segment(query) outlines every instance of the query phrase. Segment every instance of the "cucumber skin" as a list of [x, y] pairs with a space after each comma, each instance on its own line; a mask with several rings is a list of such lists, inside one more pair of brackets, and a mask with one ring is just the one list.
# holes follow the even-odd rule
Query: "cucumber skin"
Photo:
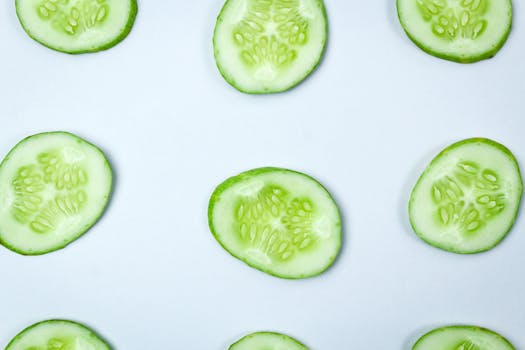
[[16, 12], [18, 19], [27, 35], [37, 42], [46, 47], [55, 51], [59, 52], [73, 55], [78, 54], [90, 53], [94, 53], [106, 50], [111, 48], [115, 46], [125, 39], [128, 36], [132, 29], [138, 12], [138, 7], [137, 0], [130, 0], [130, 13], [128, 21], [122, 32], [113, 40], [101, 46], [95, 48], [82, 50], [72, 51], [62, 50], [52, 46], [40, 40], [35, 37], [27, 30], [21, 17], [18, 10], [18, 4], [20, 0], [15, 0]]
[[[466, 252], [449, 247], [445, 248], [425, 239], [421, 232], [417, 230], [411, 216], [409, 214], [410, 223], [411, 227], [421, 240], [430, 245], [436, 248], [453, 253], [469, 255], [488, 251], [499, 245], [512, 229], [520, 212], [521, 206], [521, 201], [523, 193], [523, 181], [518, 163], [512, 152], [505, 146], [495, 141], [485, 138], [470, 138], [455, 143], [442, 150], [438, 155], [434, 157], [430, 164], [426, 167], [424, 171], [420, 176], [412, 192], [418, 187], [422, 179], [429, 171], [436, 161], [451, 150], [468, 143], [479, 142], [489, 144], [497, 148], [508, 156], [515, 165], [517, 172], [517, 174], [521, 184], [520, 188], [519, 201], [515, 216], [510, 224], [509, 228], [501, 238], [501, 239], [491, 246], [475, 251]], [[411, 193], [409, 204], [409, 213], [411, 213], [411, 208], [414, 203], [413, 195]]]
[[440, 332], [449, 329], [458, 329], [471, 330], [477, 332], [483, 332], [492, 334], [496, 336], [510, 347], [510, 349], [515, 349], [513, 345], [506, 338], [499, 334], [489, 329], [477, 326], [465, 325], [454, 325], [452, 326], [446, 326], [435, 329], [425, 334], [419, 338], [413, 346], [411, 350], [416, 350], [419, 343], [423, 341], [426, 337], [438, 332]]
[[231, 345], [228, 349], [230, 350], [239, 343], [243, 341], [244, 339], [259, 335], [275, 335], [288, 340], [294, 342], [298, 345], [303, 347], [306, 350], [308, 349], [304, 344], [300, 342], [296, 339], [284, 334], [280, 333], [267, 331], [262, 331], [264, 332], [257, 332], [249, 334], [243, 337]]
[[9, 350], [11, 345], [20, 338], [24, 336], [24, 334], [34, 328], [43, 324], [50, 323], [55, 323], [57, 322], [62, 323], [66, 323], [74, 325], [87, 331], [92, 336], [98, 338], [101, 342], [105, 344], [108, 349], [113, 349], [106, 340], [85, 325], [81, 323], [74, 321], [62, 319], [49, 319], [51, 320], [46, 320], [38, 322], [24, 329], [15, 336], [8, 344], [4, 350]]
[[18, 146], [30, 138], [52, 134], [64, 134], [72, 137], [83, 143], [85, 143], [95, 148], [100, 153], [104, 160], [109, 173], [111, 177], [110, 180], [112, 182], [106, 195], [106, 201], [99, 214], [95, 220], [87, 226], [85, 230], [80, 232], [73, 238], [56, 247], [46, 251], [26, 252], [18, 249], [12, 246], [8, 243], [2, 240], [2, 235], [0, 235], [0, 245], [14, 252], [24, 256], [34, 256], [45, 255], [45, 254], [60, 250], [77, 240], [93, 227], [99, 220], [105, 212], [106, 209], [110, 200], [114, 185], [114, 181], [112, 169], [109, 162], [104, 153], [99, 147], [72, 133], [63, 131], [57, 131], [53, 132], [45, 132], [32, 135], [26, 137], [15, 145], [0, 164], [0, 169], [3, 167], [4, 163], [9, 159], [11, 154], [16, 150]]
[[[396, 0], [398, 18], [405, 32], [412, 42], [421, 49], [425, 52], [433, 56], [458, 63], [466, 64], [470, 63], [474, 63], [478, 62], [482, 60], [489, 59], [495, 56], [504, 45], [509, 37], [512, 30], [513, 22], [513, 14], [511, 11], [511, 23], [507, 31], [500, 41], [496, 45], [492, 50], [488, 51], [477, 56], [463, 57], [459, 55], [450, 55], [444, 54], [434, 51], [430, 48], [426, 46], [423, 42], [419, 42], [416, 38], [411, 35], [407, 29], [401, 17], [399, 10], [399, 4], [401, 0]], [[512, 12], [514, 9], [512, 5]]]
[[[208, 209], [208, 224], [211, 232], [218, 243], [232, 256], [237, 259], [242, 261], [249, 266], [272, 276], [289, 280], [296, 280], [315, 277], [320, 275], [327, 271], [332, 266], [339, 255], [342, 244], [342, 228], [341, 229], [341, 235], [337, 249], [337, 253], [327, 266], [326, 268], [319, 272], [311, 275], [302, 275], [294, 277], [285, 276], [277, 274], [263, 268], [258, 267], [251, 263], [247, 260], [237, 256], [226, 247], [218, 237], [213, 224], [213, 209], [216, 203], [218, 202], [223, 191], [230, 187], [230, 186], [256, 175], [277, 171], [284, 172], [288, 172], [304, 176], [314, 181], [319, 186], [326, 191], [332, 201], [336, 203], [331, 194], [321, 183], [309, 175], [296, 171], [283, 168], [273, 167], [264, 167], [250, 170], [241, 173], [235, 176], [230, 177], [219, 185], [214, 191], [210, 199]], [[336, 205], [338, 211], [339, 223], [342, 226], [339, 207]]]
[[260, 91], [255, 91], [243, 89], [236, 85], [235, 80], [227, 75], [226, 73], [219, 64], [217, 58], [220, 50], [218, 48], [215, 42], [216, 34], [219, 23], [223, 21], [222, 18], [224, 12], [230, 0], [227, 0], [223, 6], [217, 18], [217, 19], [214, 31], [213, 40], [214, 56], [216, 65], [221, 75], [229, 84], [240, 92], [252, 95], [263, 95], [286, 92], [292, 89], [307, 79], [321, 64], [324, 58], [327, 47], [329, 34], [329, 28], [327, 12], [323, 0], [318, 0], [318, 3], [321, 9], [326, 24], [325, 29], [325, 38], [321, 52], [316, 64], [308, 71], [307, 71], [305, 75], [294, 82], [288, 87], [280, 90]]

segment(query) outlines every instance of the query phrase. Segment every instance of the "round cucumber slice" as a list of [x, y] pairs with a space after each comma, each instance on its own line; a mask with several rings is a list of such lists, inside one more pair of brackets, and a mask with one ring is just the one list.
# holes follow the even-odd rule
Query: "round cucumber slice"
[[339, 211], [332, 197], [320, 183], [305, 174], [281, 168], [261, 168], [248, 171], [228, 179], [216, 188], [210, 200], [208, 214], [210, 229], [217, 240], [230, 254], [255, 268], [274, 276], [290, 279], [306, 278], [320, 274], [330, 267], [336, 258], [341, 246], [341, 221]]
[[327, 20], [323, 0], [227, 0], [217, 20], [213, 40], [216, 63], [221, 74], [233, 87], [243, 92], [256, 94], [281, 92], [290, 89], [305, 79], [317, 66], [321, 60], [327, 42]]
[[518, 213], [523, 190], [523, 184], [518, 164], [512, 153], [502, 145], [494, 141], [481, 138], [472, 138], [453, 144], [440, 153], [431, 163], [420, 177], [412, 192], [409, 205], [409, 217], [414, 231], [429, 244], [448, 251], [458, 253], [476, 253], [486, 251], [497, 245], [511, 229]]
[[307, 347], [295, 339], [283, 334], [271, 332], [257, 332], [248, 335], [242, 338], [238, 341], [230, 346], [228, 350], [270, 350], [268, 349], [277, 350], [308, 350]]
[[111, 48], [123, 40], [131, 31], [137, 12], [137, 0], [16, 0], [16, 9], [18, 17], [24, 29], [31, 38], [50, 48], [61, 52], [73, 54], [95, 52]]
[[95, 146], [72, 134], [64, 132], [49, 132], [31, 136], [23, 140], [14, 147], [0, 165], [0, 243], [9, 249], [24, 255], [39, 255], [61, 249], [78, 238], [96, 223], [106, 207], [112, 187], [112, 171], [104, 154]]
[[512, 344], [502, 336], [490, 330], [474, 326], [449, 326], [436, 329], [422, 336], [413, 346], [412, 350], [515, 350]]
[[34, 324], [21, 332], [8, 344], [5, 350], [71, 350], [76, 349], [81, 350], [110, 350], [111, 348], [105, 341], [84, 325], [72, 321], [64, 320], [49, 320]]
[[437, 57], [463, 63], [470, 63], [493, 57], [504, 44], [510, 33], [512, 22], [512, 0], [397, 0], [398, 15], [405, 32], [415, 44], [428, 53]]

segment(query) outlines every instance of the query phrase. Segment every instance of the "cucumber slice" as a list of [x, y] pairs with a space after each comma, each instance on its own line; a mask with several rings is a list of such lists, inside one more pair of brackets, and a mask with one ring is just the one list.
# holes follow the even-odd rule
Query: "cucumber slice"
[[5, 350], [111, 350], [110, 346], [90, 329], [83, 325], [72, 321], [64, 320], [49, 320], [34, 324], [21, 332], [8, 344]]
[[332, 197], [320, 183], [305, 174], [281, 168], [261, 168], [248, 171], [228, 179], [216, 188], [210, 200], [208, 214], [210, 228], [217, 241], [232, 255], [250, 266], [277, 277], [295, 279], [311, 277], [322, 273], [332, 265], [337, 256], [341, 246], [341, 221], [339, 211]]
[[410, 222], [415, 232], [428, 243], [439, 248], [456, 253], [476, 253], [486, 251], [497, 245], [511, 229], [518, 213], [523, 190], [523, 184], [518, 164], [512, 153], [499, 143], [484, 138], [472, 138], [453, 144], [440, 153], [431, 163], [424, 172], [413, 189], [409, 205]]
[[31, 136], [23, 140], [14, 147], [0, 165], [0, 243], [9, 249], [24, 255], [39, 255], [61, 249], [78, 238], [94, 225], [103, 212], [109, 199], [112, 183], [112, 171], [104, 154], [95, 146], [72, 134], [63, 132], [50, 132]]
[[24, 29], [30, 37], [47, 47], [57, 51], [73, 54], [95, 52], [111, 48], [123, 40], [131, 31], [137, 12], [137, 0], [16, 0], [16, 9], [18, 17]]
[[298, 341], [286, 335], [272, 332], [257, 332], [248, 335], [242, 338], [238, 341], [230, 346], [228, 350], [299, 350], [308, 350], [307, 347]]
[[469, 63], [492, 57], [498, 52], [508, 38], [512, 23], [512, 0], [397, 0], [398, 16], [405, 31], [414, 43], [429, 54], [445, 59], [462, 63]]
[[221, 74], [232, 86], [241, 91], [254, 94], [282, 92], [293, 87], [305, 79], [320, 63], [327, 42], [327, 20], [323, 0], [227, 0], [217, 20], [213, 40], [216, 63]]
[[436, 329], [422, 336], [413, 346], [412, 350], [515, 350], [512, 344], [502, 336], [490, 330], [474, 326], [449, 326]]

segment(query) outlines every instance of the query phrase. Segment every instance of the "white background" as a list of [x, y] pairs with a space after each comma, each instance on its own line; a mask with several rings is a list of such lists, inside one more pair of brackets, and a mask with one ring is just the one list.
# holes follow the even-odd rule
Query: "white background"
[[[494, 59], [466, 66], [428, 56], [409, 41], [397, 21], [394, 0], [326, 0], [330, 24], [329, 48], [320, 67], [308, 80], [288, 93], [269, 96], [251, 96], [237, 92], [222, 79], [215, 66], [211, 42], [215, 19], [222, 5], [220, 0], [181, 1], [140, 1], [140, 11], [133, 31], [123, 43], [106, 52], [76, 56], [57, 53], [34, 42], [23, 31], [15, 15], [14, 0], [0, 0], [0, 153], [3, 157], [20, 139], [33, 133], [56, 130], [71, 131], [97, 144], [108, 154], [116, 175], [114, 195], [105, 216], [90, 232], [64, 250], [40, 257], [24, 257], [0, 248], [0, 348], [27, 325], [47, 318], [67, 318], [84, 322], [106, 337], [117, 349], [202, 349], [224, 350], [239, 337], [251, 331], [276, 330], [295, 336], [314, 350], [352, 349], [409, 350], [415, 339], [436, 326], [463, 323], [489, 327], [508, 337], [519, 350], [525, 348], [525, 219], [522, 215], [504, 243], [487, 253], [467, 257], [444, 252], [420, 242], [409, 227], [406, 208], [410, 190], [427, 163], [443, 148], [457, 140], [475, 136], [490, 137], [508, 146], [525, 165], [524, 113], [525, 35], [523, 0], [514, 0], [515, 24], [507, 44]], [[211, 236], [207, 226], [207, 204], [214, 187], [229, 176], [259, 166], [281, 166], [305, 172], [319, 179], [333, 193], [344, 215], [344, 245], [339, 259], [328, 272], [317, 278], [300, 281], [281, 280], [254, 270], [228, 255]]]

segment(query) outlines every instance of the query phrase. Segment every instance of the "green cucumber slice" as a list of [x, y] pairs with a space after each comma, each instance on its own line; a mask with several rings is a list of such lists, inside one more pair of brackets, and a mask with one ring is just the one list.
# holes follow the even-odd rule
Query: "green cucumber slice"
[[111, 348], [106, 342], [86, 326], [76, 322], [65, 320], [47, 320], [33, 325], [20, 332], [7, 346], [5, 350], [110, 350]]
[[308, 350], [307, 347], [295, 339], [283, 334], [271, 332], [258, 332], [247, 335], [230, 346], [228, 350], [300, 350]]
[[413, 346], [412, 350], [515, 350], [512, 344], [502, 336], [490, 330], [474, 326], [449, 326], [436, 329], [422, 336]]
[[106, 207], [112, 187], [112, 173], [109, 163], [100, 149], [75, 135], [64, 132], [49, 132], [31, 136], [23, 140], [14, 147], [0, 165], [0, 243], [9, 249], [24, 255], [40, 255], [61, 249], [78, 238], [96, 223]]
[[453, 144], [441, 152], [426, 169], [413, 189], [409, 205], [409, 214], [411, 225], [420, 238], [434, 246], [454, 253], [476, 253], [489, 250], [498, 244], [511, 229], [517, 216], [523, 191], [523, 184], [518, 164], [512, 153], [502, 145], [494, 141], [482, 138], [472, 138]]
[[137, 0], [16, 0], [16, 9], [18, 17], [24, 29], [30, 37], [47, 47], [57, 51], [73, 54], [95, 52], [111, 48], [123, 40], [131, 31], [137, 12]]
[[227, 82], [242, 92], [258, 94], [280, 92], [290, 89], [305, 79], [319, 64], [323, 55], [327, 39], [327, 19], [323, 0], [227, 0], [217, 20], [213, 39], [215, 59], [220, 72]]
[[510, 33], [512, 22], [512, 0], [397, 0], [398, 16], [405, 31], [412, 41], [427, 53], [445, 59], [462, 63], [470, 63], [493, 57], [505, 43]]
[[290, 279], [306, 278], [321, 274], [332, 265], [337, 256], [341, 246], [341, 221], [338, 208], [328, 191], [318, 182], [305, 174], [281, 168], [260, 168], [245, 172], [228, 179], [217, 187], [210, 199], [208, 214], [210, 228], [217, 241], [232, 255], [250, 266], [274, 276]]

